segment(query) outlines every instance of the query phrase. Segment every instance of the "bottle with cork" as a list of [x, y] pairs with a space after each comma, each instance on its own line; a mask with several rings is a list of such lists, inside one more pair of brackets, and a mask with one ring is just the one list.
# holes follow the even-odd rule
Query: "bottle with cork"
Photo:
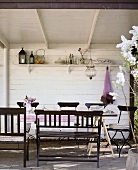
[[30, 64], [34, 64], [35, 63], [35, 59], [33, 53], [33, 51], [31, 51], [31, 56], [30, 54], [29, 62]]

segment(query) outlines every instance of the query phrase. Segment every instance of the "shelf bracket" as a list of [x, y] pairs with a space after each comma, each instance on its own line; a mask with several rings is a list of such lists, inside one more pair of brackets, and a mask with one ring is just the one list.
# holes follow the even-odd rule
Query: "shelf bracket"
[[68, 73], [71, 73], [72, 69], [71, 71], [71, 65], [68, 65]]
[[32, 71], [32, 66], [31, 68], [30, 64], [27, 65], [28, 69], [28, 72], [31, 73]]

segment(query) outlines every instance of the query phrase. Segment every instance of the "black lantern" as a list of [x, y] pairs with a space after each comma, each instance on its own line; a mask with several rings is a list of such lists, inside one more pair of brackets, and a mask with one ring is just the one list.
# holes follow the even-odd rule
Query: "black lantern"
[[27, 64], [26, 59], [26, 54], [24, 50], [23, 51], [23, 47], [22, 49], [19, 53], [19, 64]]

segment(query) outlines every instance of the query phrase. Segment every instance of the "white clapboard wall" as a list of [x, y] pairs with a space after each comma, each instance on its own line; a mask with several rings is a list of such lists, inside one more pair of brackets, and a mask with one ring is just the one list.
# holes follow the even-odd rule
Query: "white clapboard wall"
[[0, 106], [4, 105], [3, 104], [3, 51], [1, 48], [0, 53]]
[[[48, 109], [59, 109], [56, 102], [63, 101], [76, 101], [81, 102], [77, 110], [86, 110], [85, 103], [88, 102], [99, 102], [103, 92], [105, 74], [107, 65], [94, 65], [97, 71], [97, 75], [90, 81], [85, 75], [86, 66], [82, 66], [72, 67], [68, 68], [68, 66], [61, 66], [61, 67], [56, 64], [54, 68], [53, 63], [60, 58], [65, 59], [70, 53], [76, 55], [74, 56], [81, 57], [77, 50], [72, 48], [67, 50], [64, 49], [65, 47], [61, 50], [57, 49], [51, 50], [53, 49], [46, 50], [45, 54], [46, 62], [49, 64], [36, 67], [30, 67], [30, 68], [25, 65], [18, 65], [18, 54], [21, 49], [20, 48], [14, 49], [10, 49], [9, 52], [9, 104], [11, 106], [17, 106], [17, 101], [23, 101], [26, 95], [36, 98], [36, 99], [40, 104], [37, 108], [42, 108], [44, 107]], [[110, 59], [113, 64], [109, 66], [110, 75], [111, 81], [116, 81], [116, 75], [119, 70], [118, 66], [120, 63], [119, 58], [120, 52], [114, 48], [114, 49], [105, 48], [100, 50], [95, 48], [96, 49], [92, 49], [92, 58], [94, 59], [101, 58]], [[112, 106], [113, 110], [118, 113], [117, 105], [120, 104], [125, 104], [125, 103], [122, 91], [118, 90], [113, 86], [113, 90], [118, 93], [119, 97]], [[3, 75], [3, 69], [0, 65], [0, 91], [2, 95]], [[32, 48], [26, 48], [24, 49], [27, 53], [28, 56], [32, 50], [35, 53], [38, 48], [33, 48], [33, 45]], [[112, 122], [112, 119], [117, 123], [117, 118], [111, 118], [107, 118], [108, 123]], [[125, 86], [125, 91], [128, 98], [129, 95], [129, 87]], [[4, 96], [0, 95], [0, 105], [3, 106], [3, 97]], [[128, 120], [127, 116], [128, 115], [124, 116], [123, 122], [127, 122]], [[3, 52], [1, 49], [0, 56], [3, 60]], [[89, 53], [86, 53], [86, 58], [89, 58]]]

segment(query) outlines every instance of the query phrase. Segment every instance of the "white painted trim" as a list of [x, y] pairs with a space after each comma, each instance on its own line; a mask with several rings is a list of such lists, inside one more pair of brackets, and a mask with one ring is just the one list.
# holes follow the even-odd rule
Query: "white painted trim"
[[9, 43], [5, 37], [1, 34], [1, 31], [0, 34], [0, 40], [4, 45], [5, 47], [9, 48]]
[[41, 31], [45, 42], [46, 47], [48, 50], [48, 43], [45, 32], [44, 33], [44, 28], [42, 23], [39, 11], [36, 9], [35, 10], [36, 16], [38, 20]]
[[100, 10], [96, 10], [94, 17], [94, 19], [92, 19], [92, 24], [90, 33], [87, 45], [87, 49], [88, 49], [91, 43], [92, 38], [93, 34], [96, 24]]
[[4, 47], [4, 59], [3, 74], [3, 104], [5, 107], [9, 106], [9, 66], [8, 59], [9, 55], [8, 52], [8, 48]]

